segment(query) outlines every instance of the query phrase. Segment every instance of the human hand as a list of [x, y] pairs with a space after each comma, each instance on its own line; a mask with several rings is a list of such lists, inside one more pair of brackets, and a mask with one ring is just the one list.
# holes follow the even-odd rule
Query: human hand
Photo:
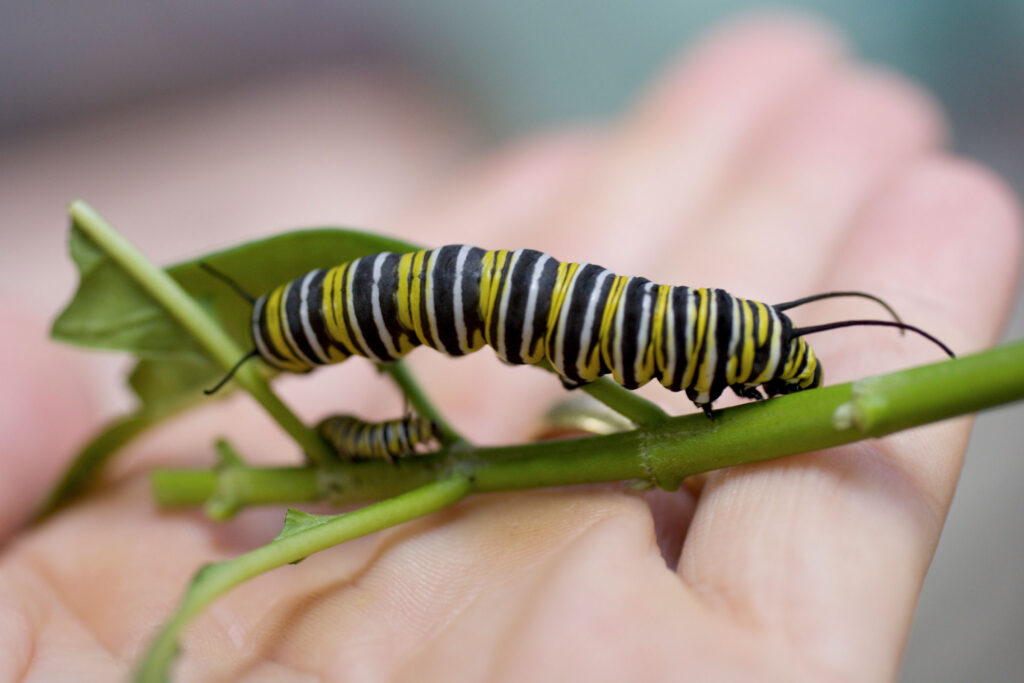
[[[712, 473], [698, 490], [644, 497], [603, 486], [475, 497], [437, 515], [346, 544], [243, 585], [214, 604], [189, 630], [179, 671], [183, 678], [301, 678], [446, 680], [658, 680], [694, 675], [702, 679], [882, 679], [895, 677], [918, 592], [956, 483], [970, 421], [961, 419], [853, 446]], [[718, 33], [668, 73], [624, 119], [595, 130], [553, 135], [507, 152], [440, 203], [414, 211], [398, 228], [426, 245], [471, 241], [487, 247], [532, 247], [665, 283], [720, 287], [768, 303], [832, 289], [863, 289], [884, 297], [910, 322], [929, 330], [963, 354], [992, 343], [1009, 307], [1020, 242], [1015, 203], [995, 177], [941, 152], [942, 122], [933, 105], [906, 83], [847, 61], [833, 39], [810, 27], [757, 22]], [[220, 528], [196, 514], [153, 511], [140, 470], [141, 462], [202, 456], [204, 440], [179, 427], [174, 437], [148, 446], [105, 492], [8, 541], [0, 568], [0, 674], [29, 671], [41, 678], [107, 679], [124, 673], [180, 597], [194, 568], [270, 539], [281, 512], [255, 510]], [[535, 405], [560, 394], [556, 381], [528, 370], [498, 367], [486, 350], [472, 358], [423, 363], [424, 384], [460, 427], [503, 437], [536, 417]], [[814, 338], [829, 384], [939, 358], [927, 342], [878, 330], [846, 330]], [[331, 372], [332, 384], [288, 385], [301, 409], [325, 404], [345, 371], [344, 391], [381, 402], [392, 389], [355, 361]], [[257, 446], [276, 437], [253, 414], [235, 404], [201, 417]], [[40, 434], [80, 407], [69, 397], [8, 427], [12, 435]], [[806, 322], [841, 319], [858, 303], [836, 301], [800, 312]], [[24, 362], [8, 369], [9, 387], [39, 387], [36, 366]], [[681, 409], [686, 402], [651, 392], [661, 402]]]

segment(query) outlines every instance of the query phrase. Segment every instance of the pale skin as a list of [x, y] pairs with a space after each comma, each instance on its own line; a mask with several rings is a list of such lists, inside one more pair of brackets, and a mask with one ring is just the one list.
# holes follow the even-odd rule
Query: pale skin
[[[897, 675], [914, 607], [956, 484], [971, 421], [961, 419], [853, 446], [718, 472], [678, 492], [644, 496], [612, 486], [478, 496], [436, 515], [350, 543], [245, 584], [215, 603], [187, 632], [177, 674], [183, 680], [679, 680], [891, 680]], [[1021, 241], [1017, 204], [998, 177], [944, 150], [944, 121], [934, 102], [899, 78], [855, 62], [825, 30], [801, 24], [760, 21], [725, 28], [691, 50], [616, 120], [581, 131], [556, 132], [515, 145], [474, 169], [441, 198], [411, 209], [385, 229], [430, 246], [463, 241], [493, 248], [528, 246], [666, 283], [721, 287], [772, 303], [831, 289], [863, 289], [888, 299], [907, 321], [931, 331], [961, 354], [990, 346], [1001, 329], [1014, 292]], [[294, 456], [288, 442], [243, 398], [216, 408], [137, 447], [107, 487], [36, 529], [18, 525], [39, 499], [70, 447], [52, 425], [94, 425], [87, 390], [51, 391], [77, 359], [4, 332], [3, 409], [20, 417], [0, 423], [5, 471], [0, 488], [0, 678], [104, 680], [123, 676], [177, 601], [195, 568], [266, 542], [280, 528], [280, 509], [250, 511], [226, 526], [208, 522], [197, 512], [161, 513], [150, 502], [143, 469], [155, 463], [208, 464], [210, 434], [241, 434], [257, 460]], [[454, 423], [484, 441], [515, 440], [547, 404], [564, 394], [555, 380], [531, 369], [502, 367], [485, 352], [453, 362], [414, 359], [426, 386]], [[811, 337], [828, 384], [936, 360], [942, 355], [927, 342], [882, 330], [843, 330]], [[313, 385], [295, 381], [284, 392], [304, 416], [316, 417], [318, 404], [343, 392], [364, 396], [368, 406], [399, 404], [386, 380], [349, 363]], [[867, 302], [818, 303], [798, 314], [808, 324], [875, 312]], [[646, 394], [679, 413], [685, 399], [656, 390]]]

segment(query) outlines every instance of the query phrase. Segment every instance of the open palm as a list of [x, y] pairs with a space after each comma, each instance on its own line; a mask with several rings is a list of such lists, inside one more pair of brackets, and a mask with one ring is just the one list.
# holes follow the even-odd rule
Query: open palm
[[[243, 585], [214, 604], [188, 631], [177, 673], [183, 680], [670, 680], [674, 679], [877, 680], [895, 677], [917, 596], [956, 483], [970, 422], [962, 419], [853, 446], [718, 472], [679, 493], [644, 496], [605, 486], [475, 497], [429, 518], [346, 544]], [[992, 343], [1008, 310], [1019, 252], [1018, 218], [1012, 197], [988, 171], [942, 153], [943, 121], [928, 99], [900, 79], [854, 64], [820, 28], [760, 21], [721, 31], [672, 68], [620, 122], [528, 140], [488, 162], [440, 202], [410, 212], [408, 221], [388, 228], [429, 246], [461, 241], [491, 248], [531, 247], [671, 284], [723, 287], [740, 296], [773, 302], [833, 289], [862, 289], [887, 298], [907, 321], [934, 333], [962, 354]], [[268, 541], [280, 525], [281, 511], [251, 510], [227, 526], [209, 523], [197, 512], [156, 512], [149, 499], [141, 462], [197, 462], [209, 449], [195, 424], [149, 447], [103, 491], [36, 528], [15, 533], [8, 518], [0, 576], [0, 679], [103, 680], [123, 676], [177, 602], [196, 567]], [[424, 383], [456, 424], [496, 441], [514, 435], [563, 390], [544, 373], [498, 366], [487, 349], [471, 359], [423, 364]], [[829, 384], [940, 358], [925, 341], [869, 328], [814, 337]], [[331, 368], [333, 383], [291, 384], [289, 396], [304, 412], [340, 393], [395, 406], [394, 389], [366, 369]], [[225, 434], [243, 433], [257, 451], [262, 443], [286, 445], [255, 409], [237, 402], [197, 419]], [[16, 446], [81, 412], [70, 392], [15, 424], [4, 423], [4, 442]], [[867, 303], [824, 302], [800, 311], [798, 320], [823, 322], [851, 316]], [[10, 367], [6, 389], [41, 392], [37, 362]], [[13, 467], [1, 492], [24, 505], [41, 492]], [[650, 393], [677, 412], [687, 404], [681, 397]]]

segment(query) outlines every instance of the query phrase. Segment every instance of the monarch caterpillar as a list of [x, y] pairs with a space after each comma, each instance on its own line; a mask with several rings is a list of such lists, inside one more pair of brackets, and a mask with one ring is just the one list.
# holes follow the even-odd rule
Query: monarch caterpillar
[[418, 446], [427, 445], [439, 438], [440, 432], [438, 425], [428, 418], [411, 415], [399, 419], [375, 423], [365, 421], [350, 415], [333, 415], [322, 420], [317, 426], [317, 431], [334, 449], [339, 456], [352, 459], [384, 458], [390, 462], [397, 458], [415, 454]]
[[[769, 397], [821, 386], [822, 368], [804, 335], [847, 326], [878, 325], [916, 332], [953, 354], [942, 342], [920, 329], [903, 323], [887, 303], [868, 293], [849, 291], [823, 293], [775, 305], [736, 297], [721, 289], [660, 285], [641, 277], [618, 276], [601, 266], [560, 261], [531, 249], [489, 251], [468, 245], [451, 245], [404, 254], [379, 252], [327, 269], [316, 269], [255, 299], [224, 275], [205, 266], [253, 302], [251, 325], [254, 348], [210, 393], [217, 390], [243, 362], [255, 354], [278, 369], [300, 373], [358, 355], [379, 362], [395, 361], [421, 344], [452, 356], [466, 355], [488, 344], [509, 364], [537, 364], [547, 360], [569, 389], [610, 374], [621, 386], [632, 390], [656, 378], [671, 391], [682, 391], [710, 417], [712, 404], [728, 386], [740, 397], [762, 401], [761, 386]], [[873, 299], [887, 309], [896, 320], [850, 320], [797, 328], [783, 312], [799, 305], [843, 295]]]

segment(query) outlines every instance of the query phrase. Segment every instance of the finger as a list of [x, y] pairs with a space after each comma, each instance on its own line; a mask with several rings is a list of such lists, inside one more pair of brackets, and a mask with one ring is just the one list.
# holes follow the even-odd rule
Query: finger
[[[826, 670], [859, 679], [894, 678], [917, 595], [947, 509], [966, 440], [968, 421], [958, 420], [852, 446], [734, 470], [709, 477], [681, 558], [680, 575], [712, 604], [783, 639]], [[904, 315], [962, 348], [976, 348], [991, 342], [1005, 318], [1020, 249], [1019, 218], [1009, 193], [992, 177], [966, 164], [933, 159], [916, 165], [871, 206], [845, 244], [823, 286], [860, 279], [874, 291], [897, 299]], [[881, 363], [902, 365], [937, 358], [930, 345], [895, 336], [891, 344], [874, 335], [868, 346], [862, 337], [835, 335], [821, 339], [822, 355], [841, 377]]]
[[808, 288], [827, 264], [834, 249], [868, 197], [905, 164], [941, 142], [944, 127], [937, 107], [914, 86], [894, 76], [852, 66], [839, 69], [768, 135], [724, 194], [724, 201], [696, 234], [683, 242], [676, 238], [662, 254], [719, 254], [721, 259], [679, 259], [679, 271], [769, 302], [811, 293]]
[[590, 166], [603, 136], [601, 130], [581, 128], [556, 131], [509, 145], [470, 167], [460, 174], [436, 200], [408, 211], [390, 226], [396, 233], [427, 247], [470, 241], [478, 246], [497, 249], [536, 245], [521, 244], [523, 228], [551, 210], [553, 206]]
[[824, 29], [807, 22], [773, 20], [752, 21], [729, 26], [705, 42], [666, 74], [642, 104], [628, 115], [615, 137], [609, 141], [593, 171], [556, 211], [532, 230], [536, 241], [563, 258], [601, 262], [623, 272], [650, 265], [650, 250], [674, 233], [691, 234], [696, 226], [689, 221], [699, 215], [756, 139], [774, 118], [786, 115], [787, 108], [811, 85], [821, 80], [837, 65], [840, 51], [839, 41]]
[[4, 540], [36, 511], [44, 492], [53, 482], [76, 448], [85, 438], [95, 422], [89, 394], [70, 353], [51, 343], [41, 322], [31, 315], [5, 305], [0, 305], [0, 317], [4, 322], [4, 332], [0, 337], [0, 423], [1, 464], [0, 489], [0, 543]]

